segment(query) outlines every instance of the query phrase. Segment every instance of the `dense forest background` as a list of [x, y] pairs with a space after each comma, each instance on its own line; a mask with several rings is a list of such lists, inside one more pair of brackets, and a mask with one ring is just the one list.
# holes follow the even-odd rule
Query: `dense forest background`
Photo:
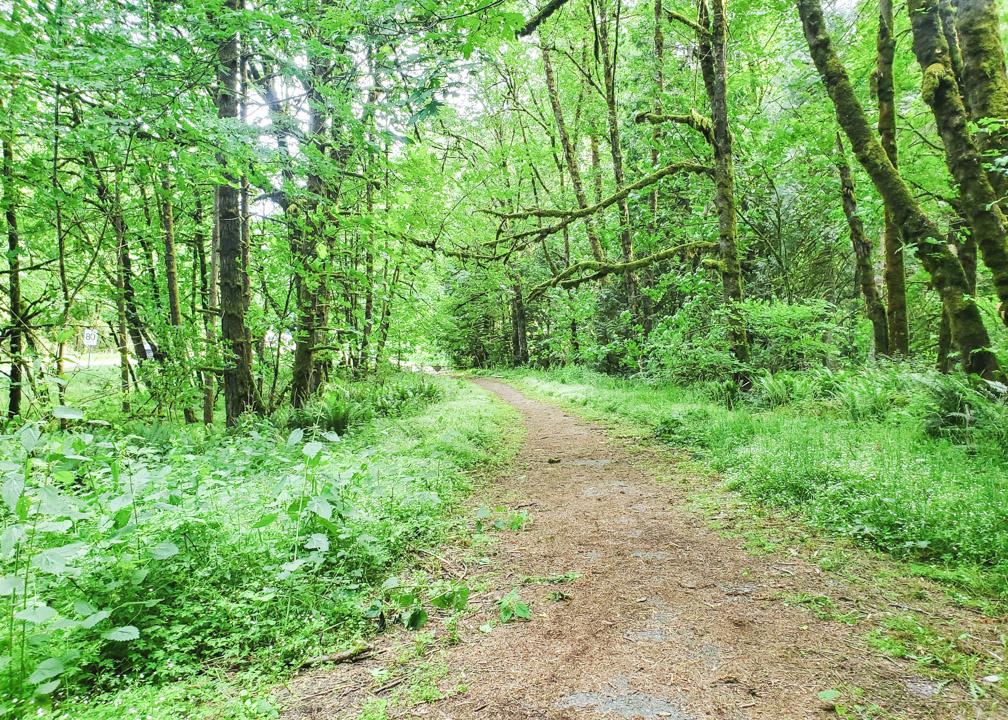
[[612, 373], [657, 372], [688, 381], [728, 375], [746, 387], [750, 373], [896, 357], [946, 370], [965, 359], [966, 368], [994, 381], [1004, 358], [1005, 232], [999, 201], [1004, 193], [1004, 53], [995, 3], [917, 3], [910, 8], [840, 3], [823, 18], [814, 4], [799, 7], [810, 42], [832, 31], [833, 47], [813, 44], [828, 83], [821, 83], [794, 6], [787, 3], [686, 6], [551, 3], [533, 23], [503, 5], [417, 9], [398, 5], [292, 6], [280, 12], [228, 5], [199, 12], [177, 4], [88, 6], [8, 4], [4, 16], [3, 201], [9, 263], [5, 271], [10, 418], [62, 405], [70, 356], [82, 356], [85, 329], [119, 356], [121, 402], [139, 390], [160, 412], [211, 421], [221, 386], [229, 424], [248, 408], [261, 413], [311, 400], [335, 373], [371, 373], [384, 358], [426, 352], [462, 365], [586, 363]]
[[[390, 376], [390, 368], [529, 368], [590, 387], [579, 402], [624, 410], [670, 440], [703, 446], [762, 500], [811, 508], [822, 524], [896, 553], [999, 572], [985, 592], [1004, 593], [1008, 551], [1002, 452], [1008, 433], [1008, 204], [1007, 7], [992, 0], [768, 0], [553, 0], [533, 9], [505, 0], [341, 1], [167, 0], [0, 0], [0, 227], [8, 247], [0, 271], [5, 410], [2, 559], [4, 713], [132, 673], [178, 678], [234, 644], [222, 625], [258, 619], [247, 654], [284, 642], [283, 657], [296, 658], [334, 626], [312, 613], [312, 596], [334, 599], [342, 622], [363, 628], [360, 599], [394, 561], [434, 535], [435, 507], [462, 487], [462, 472], [499, 451], [504, 420], [448, 381]], [[417, 442], [386, 453], [380, 423], [450, 403], [402, 432]], [[418, 597], [403, 595], [402, 624], [422, 624]], [[782, 441], [805, 444], [807, 469], [791, 467]], [[193, 597], [209, 597], [203, 626], [186, 620]], [[388, 472], [409, 492], [381, 491]], [[223, 506], [234, 512], [227, 523], [209, 519]], [[899, 459], [874, 464], [882, 448]]]

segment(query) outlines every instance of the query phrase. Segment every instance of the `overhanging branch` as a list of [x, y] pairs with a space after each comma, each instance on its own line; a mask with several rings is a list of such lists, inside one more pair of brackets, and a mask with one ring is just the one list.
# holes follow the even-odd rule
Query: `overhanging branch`
[[695, 109], [691, 109], [690, 114], [664, 114], [652, 112], [639, 113], [635, 118], [637, 124], [647, 122], [654, 125], [670, 122], [685, 125], [692, 128], [702, 134], [708, 144], [713, 145], [713, 127], [710, 119], [698, 113]]
[[568, 0], [551, 0], [546, 6], [530, 19], [527, 22], [523, 27], [516, 31], [516, 37], [521, 38], [532, 34], [541, 23], [547, 19], [562, 7]]
[[[631, 192], [645, 188], [657, 182], [666, 176], [682, 172], [710, 175], [712, 171], [710, 167], [695, 163], [683, 162], [670, 164], [626, 187], [622, 190], [593, 205], [573, 210], [562, 210], [538, 209], [509, 213], [485, 209], [481, 212], [499, 217], [503, 220], [514, 220], [544, 217], [563, 218], [569, 222], [574, 220], [592, 215], [629, 196]], [[560, 225], [557, 229], [564, 227]]]
[[[718, 244], [705, 241], [697, 241], [676, 246], [633, 261], [621, 263], [607, 263], [594, 260], [586, 260], [571, 266], [549, 280], [539, 284], [530, 291], [527, 300], [531, 301], [541, 296], [549, 289], [555, 287], [570, 289], [589, 281], [597, 280], [612, 274], [620, 275], [631, 272], [675, 256], [685, 251], [693, 249], [715, 249]], [[586, 271], [590, 271], [589, 275], [580, 275]]]

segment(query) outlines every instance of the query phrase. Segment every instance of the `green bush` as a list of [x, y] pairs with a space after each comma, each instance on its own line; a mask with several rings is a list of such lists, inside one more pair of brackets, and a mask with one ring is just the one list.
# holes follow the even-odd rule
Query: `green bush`
[[799, 375], [789, 372], [758, 376], [746, 402], [727, 409], [717, 393], [723, 382], [711, 381], [692, 389], [646, 378], [617, 379], [574, 367], [545, 373], [521, 372], [515, 376], [533, 390], [605, 412], [614, 412], [652, 428], [664, 441], [693, 447], [716, 470], [724, 475], [728, 486], [752, 498], [799, 511], [814, 524], [896, 554], [947, 566], [978, 564], [986, 567], [1008, 596], [1008, 458], [1004, 451], [1008, 428], [1005, 389], [997, 384], [968, 382], [965, 378], [900, 366], [836, 369], [818, 368]]
[[[132, 677], [163, 684], [200, 674], [208, 664], [239, 668], [261, 666], [268, 674], [363, 631], [368, 620], [363, 606], [371, 588], [383, 581], [400, 557], [441, 537], [444, 513], [469, 485], [461, 469], [486, 460], [500, 446], [505, 415], [474, 389], [451, 380], [405, 378], [387, 380], [378, 390], [354, 393], [394, 400], [397, 419], [358, 423], [353, 436], [334, 435], [345, 421], [345, 407], [359, 402], [329, 397], [305, 428], [278, 431], [276, 423], [308, 415], [279, 413], [269, 422], [247, 418], [236, 432], [207, 435], [201, 430], [150, 428], [147, 437], [104, 426], [66, 433], [28, 425], [0, 440], [0, 494], [4, 524], [0, 547], [0, 715], [19, 712], [33, 696], [38, 704], [99, 688], [112, 691]], [[446, 398], [426, 414], [414, 413], [437, 398]]]

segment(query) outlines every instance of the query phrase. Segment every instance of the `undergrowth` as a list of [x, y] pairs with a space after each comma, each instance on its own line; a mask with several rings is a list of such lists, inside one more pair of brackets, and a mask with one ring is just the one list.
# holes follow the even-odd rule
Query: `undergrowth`
[[373, 630], [372, 602], [376, 589], [417, 549], [439, 542], [450, 523], [450, 513], [471, 486], [466, 470], [499, 459], [512, 412], [465, 382], [405, 376], [373, 384], [336, 386], [317, 407], [246, 422], [234, 432], [218, 433], [201, 428], [160, 425], [117, 427], [75, 418], [66, 432], [55, 424], [23, 426], [0, 439], [4, 527], [0, 539], [0, 716], [75, 712], [73, 717], [184, 717], [208, 697], [216, 697], [212, 717], [270, 717], [269, 701], [235, 690], [221, 691], [212, 678], [238, 674], [246, 687], [280, 677], [308, 657], [354, 641]]
[[512, 377], [535, 391], [605, 413], [614, 413], [651, 428], [661, 440], [688, 448], [725, 478], [727, 487], [764, 502], [799, 510], [809, 522], [915, 562], [917, 569], [940, 580], [967, 586], [973, 591], [1008, 599], [1008, 455], [1003, 451], [1008, 437], [1008, 393], [1003, 385], [894, 367], [844, 371], [819, 370], [758, 376], [750, 393], [739, 393], [724, 382], [683, 388], [657, 379], [610, 377], [575, 366], [547, 372], [513, 371]]

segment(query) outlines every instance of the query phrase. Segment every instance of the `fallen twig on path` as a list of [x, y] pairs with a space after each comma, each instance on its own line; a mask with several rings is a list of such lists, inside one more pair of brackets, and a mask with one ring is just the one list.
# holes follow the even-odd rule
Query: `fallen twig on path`
[[345, 662], [358, 659], [367, 654], [372, 650], [372, 646], [365, 644], [359, 644], [359, 645], [339, 653], [309, 657], [301, 664], [300, 668], [304, 668], [327, 663], [336, 663]]

